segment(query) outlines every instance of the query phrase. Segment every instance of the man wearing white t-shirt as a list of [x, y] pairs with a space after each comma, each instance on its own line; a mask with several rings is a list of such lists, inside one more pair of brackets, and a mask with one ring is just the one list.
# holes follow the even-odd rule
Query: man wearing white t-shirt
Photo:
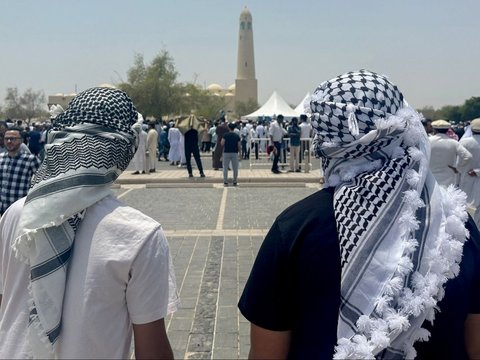
[[300, 117], [300, 126], [299, 124], [300, 130], [301, 145], [300, 154], [300, 162], [302, 162], [306, 149], [310, 153], [310, 140], [312, 136], [312, 125], [308, 122], [307, 117], [305, 114], [301, 114]]
[[[0, 221], [0, 313], [0, 358], [128, 358], [133, 334], [136, 358], [174, 358], [165, 329], [164, 318], [176, 309], [178, 301], [168, 244], [160, 224], [138, 211], [123, 204], [114, 197], [109, 187], [128, 165], [134, 153], [135, 132], [131, 129], [137, 118], [137, 112], [128, 96], [120, 90], [108, 88], [92, 88], [77, 95], [65, 112], [57, 116], [45, 148], [45, 158], [26, 197], [17, 201], [5, 212]], [[70, 158], [64, 154], [77, 154]]]

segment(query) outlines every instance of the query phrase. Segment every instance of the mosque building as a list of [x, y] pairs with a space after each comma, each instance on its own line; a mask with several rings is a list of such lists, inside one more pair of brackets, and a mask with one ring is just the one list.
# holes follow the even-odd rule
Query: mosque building
[[[258, 103], [258, 86], [255, 74], [254, 48], [253, 35], [253, 27], [252, 16], [249, 10], [245, 7], [240, 15], [239, 22], [238, 48], [237, 59], [237, 71], [235, 83], [225, 88], [218, 84], [214, 83], [207, 86], [206, 90], [214, 96], [224, 97], [227, 112], [235, 112], [236, 106], [240, 103], [245, 103], [251, 101]], [[76, 94], [56, 94], [48, 97], [48, 105], [55, 104], [60, 104], [65, 109]], [[112, 87], [114, 85], [106, 84], [98, 86]]]
[[254, 48], [253, 37], [253, 27], [252, 16], [249, 10], [245, 7], [240, 15], [239, 24], [238, 49], [237, 58], [237, 72], [235, 84], [230, 85], [226, 90], [217, 84], [211, 84], [205, 89], [213, 95], [225, 97], [226, 103], [227, 111], [234, 111], [237, 104], [251, 101], [258, 102], [258, 87], [257, 80], [255, 76]]

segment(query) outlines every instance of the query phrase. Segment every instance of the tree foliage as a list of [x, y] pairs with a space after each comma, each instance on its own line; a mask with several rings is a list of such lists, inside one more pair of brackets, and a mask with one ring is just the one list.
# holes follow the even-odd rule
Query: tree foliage
[[250, 99], [246, 102], [237, 102], [236, 105], [236, 112], [238, 116], [244, 116], [249, 114], [253, 112], [259, 108], [258, 104], [255, 100], [251, 99]]
[[165, 49], [153, 59], [151, 63], [146, 65], [142, 54], [135, 54], [134, 63], [127, 73], [128, 82], [119, 84], [118, 87], [126, 92], [133, 100], [138, 110], [145, 117], [151, 117], [160, 118], [164, 115], [174, 114], [178, 113], [179, 105], [178, 101], [181, 96], [182, 88], [177, 82], [178, 73], [175, 69], [173, 61], [173, 60]]
[[177, 81], [178, 73], [175, 68], [173, 60], [166, 50], [164, 50], [152, 60], [150, 64], [145, 64], [144, 58], [142, 54], [136, 54], [134, 58], [134, 63], [127, 73], [127, 82], [116, 85], [121, 89], [125, 91], [132, 99], [139, 112], [145, 117], [153, 117], [159, 119], [163, 116], [177, 116], [193, 113], [198, 116], [202, 116], [210, 119], [215, 118], [220, 110], [225, 107], [225, 99], [221, 97], [211, 95], [208, 91], [200, 88], [197, 85], [189, 83], [181, 83]]
[[182, 96], [180, 100], [181, 106], [181, 112], [185, 114], [190, 113], [194, 113], [195, 115], [209, 119], [216, 119], [220, 111], [225, 108], [226, 102], [223, 97], [210, 94], [208, 91], [200, 88], [194, 84], [189, 83], [181, 85], [183, 86]]
[[16, 87], [7, 88], [5, 99], [4, 112], [3, 110], [5, 116], [12, 119], [25, 119], [29, 124], [32, 119], [44, 117], [48, 116], [45, 96], [43, 90], [35, 91], [30, 88], [20, 95], [18, 90]]
[[457, 123], [462, 122], [470, 121], [476, 118], [480, 118], [480, 97], [472, 97], [465, 101], [463, 105], [448, 105], [444, 106], [437, 110], [430, 106], [419, 109], [417, 110], [420, 112], [427, 118], [432, 120], [443, 119]]

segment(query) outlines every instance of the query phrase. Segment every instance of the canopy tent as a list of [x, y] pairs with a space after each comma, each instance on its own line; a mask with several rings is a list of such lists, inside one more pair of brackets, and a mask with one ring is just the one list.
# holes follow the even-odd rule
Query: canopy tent
[[298, 117], [301, 114], [292, 109], [280, 95], [276, 92], [275, 90], [268, 100], [259, 109], [252, 113], [244, 116], [241, 118], [250, 119], [255, 119], [259, 117], [272, 117], [276, 115], [282, 114], [286, 118]]
[[176, 121], [175, 126], [180, 130], [182, 134], [185, 134], [188, 130], [193, 129], [197, 130], [200, 134], [203, 131], [208, 129], [208, 121], [202, 119], [198, 119], [195, 115], [191, 114], [191, 115], [184, 117], [178, 118]]
[[303, 114], [305, 113], [304, 104], [305, 100], [310, 97], [310, 92], [307, 92], [306, 96], [302, 99], [302, 100], [297, 106], [294, 110], [295, 111], [299, 114]]

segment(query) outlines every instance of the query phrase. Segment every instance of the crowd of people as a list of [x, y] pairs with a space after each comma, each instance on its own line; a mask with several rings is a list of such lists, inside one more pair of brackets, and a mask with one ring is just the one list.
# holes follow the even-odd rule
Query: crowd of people
[[[91, 88], [77, 95], [66, 110], [54, 115], [51, 129], [22, 128], [20, 124], [4, 124], [1, 131], [0, 178], [1, 190], [0, 249], [0, 358], [128, 358], [133, 333], [135, 358], [173, 358], [164, 322], [165, 317], [177, 309], [179, 303], [168, 243], [159, 223], [117, 200], [109, 188], [134, 159], [135, 174], [150, 174], [161, 157], [175, 166], [185, 165], [192, 178], [191, 155], [195, 160], [200, 176], [205, 176], [199, 152], [212, 152], [212, 168], [223, 169], [224, 183], [227, 187], [229, 165], [233, 171], [233, 186], [237, 185], [238, 161], [265, 151], [272, 154], [272, 173], [278, 174], [281, 154], [290, 151], [290, 171], [300, 171], [302, 150], [312, 151], [322, 160], [325, 182], [323, 189], [285, 209], [276, 219], [261, 246], [238, 305], [241, 312], [251, 324], [250, 358], [338, 358], [478, 358], [480, 354], [480, 232], [467, 211], [468, 205], [478, 207], [475, 216], [478, 225], [480, 158], [480, 119], [472, 120], [460, 140], [451, 138], [451, 124], [445, 120], [429, 122], [408, 105], [399, 89], [385, 76], [364, 70], [349, 72], [321, 83], [305, 103], [308, 113], [287, 123], [281, 114], [270, 122], [227, 123], [224, 116], [200, 133], [196, 128], [180, 129], [179, 123], [145, 122], [126, 93], [112, 88]], [[289, 138], [289, 150], [283, 145], [285, 136]]]

